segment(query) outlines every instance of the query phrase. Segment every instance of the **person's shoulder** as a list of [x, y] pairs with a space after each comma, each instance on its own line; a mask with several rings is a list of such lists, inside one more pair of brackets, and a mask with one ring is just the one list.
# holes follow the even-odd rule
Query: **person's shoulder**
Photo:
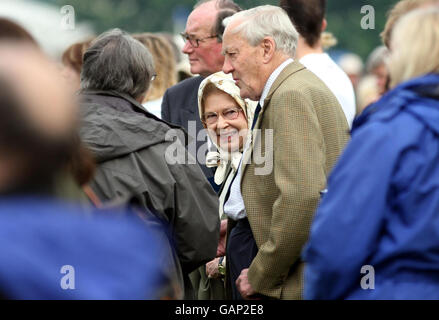
[[[377, 144], [379, 143], [388, 145], [387, 149], [393, 149], [397, 150], [406, 148], [411, 145], [416, 145], [419, 140], [419, 134], [423, 131], [424, 125], [407, 112], [399, 112], [396, 110], [379, 110], [371, 114], [364, 123], [357, 126], [352, 130], [352, 139], [361, 139], [370, 143]], [[406, 129], [410, 127], [410, 131]]]
[[282, 96], [284, 97], [289, 95], [294, 96], [297, 98], [304, 97], [311, 97], [318, 98], [318, 97], [332, 100], [333, 96], [332, 92], [329, 89], [320, 78], [307, 68], [302, 68], [293, 73], [289, 74], [273, 94], [273, 96]]
[[167, 93], [172, 95], [174, 94], [185, 93], [192, 90], [198, 89], [199, 86], [203, 79], [204, 78], [200, 76], [196, 76], [196, 77], [189, 78], [182, 81], [171, 87], [167, 90]]
[[324, 83], [311, 71], [304, 65], [298, 61], [295, 60], [294, 62], [287, 66], [281, 74], [286, 73], [282, 82], [279, 86], [279, 89], [288, 90], [288, 89], [293, 90], [298, 90], [309, 87], [320, 86]]

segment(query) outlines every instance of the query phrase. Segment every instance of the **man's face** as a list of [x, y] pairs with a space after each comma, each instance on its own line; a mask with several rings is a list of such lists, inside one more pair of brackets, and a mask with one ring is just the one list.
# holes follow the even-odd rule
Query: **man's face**
[[232, 73], [233, 78], [240, 89], [240, 94], [242, 98], [247, 98], [258, 101], [262, 93], [265, 83], [265, 79], [262, 75], [261, 69], [262, 65], [261, 58], [264, 50], [259, 46], [253, 47], [248, 44], [246, 40], [241, 37], [239, 33], [232, 33], [226, 28], [223, 39], [223, 54], [225, 55], [225, 59], [222, 71], [228, 73]]
[[188, 18], [185, 33], [193, 39], [205, 39], [203, 40], [199, 41], [199, 45], [197, 48], [191, 45], [189, 41], [186, 42], [182, 50], [182, 52], [188, 55], [191, 68], [191, 73], [206, 76], [221, 70], [224, 60], [224, 58], [221, 53], [221, 43], [219, 43], [216, 37], [206, 39], [205, 38], [213, 36], [212, 31], [216, 20], [217, 10], [214, 5], [214, 3], [205, 3], [193, 11]]

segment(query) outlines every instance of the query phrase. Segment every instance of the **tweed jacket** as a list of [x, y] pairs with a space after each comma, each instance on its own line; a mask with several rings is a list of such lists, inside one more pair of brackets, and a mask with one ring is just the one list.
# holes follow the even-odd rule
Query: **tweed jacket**
[[[277, 299], [301, 299], [303, 288], [303, 262], [301, 258], [301, 251], [308, 238], [311, 222], [320, 197], [320, 191], [325, 189], [327, 177], [349, 138], [348, 125], [342, 109], [334, 95], [320, 79], [298, 62], [294, 61], [285, 68], [274, 82], [269, 92], [252, 134], [252, 146], [243, 156], [241, 188], [249, 222], [258, 248], [258, 253], [249, 267], [248, 278], [251, 285], [259, 293]], [[263, 157], [265, 161], [261, 164]]]

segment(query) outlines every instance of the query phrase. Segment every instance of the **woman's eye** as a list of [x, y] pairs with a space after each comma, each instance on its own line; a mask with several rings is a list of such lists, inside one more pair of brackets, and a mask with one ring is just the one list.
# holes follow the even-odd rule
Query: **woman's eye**
[[233, 118], [237, 113], [237, 111], [235, 110], [228, 110], [224, 112], [224, 114], [226, 117]]
[[216, 119], [217, 116], [214, 114], [209, 114], [205, 116], [206, 118], [206, 120], [211, 120]]

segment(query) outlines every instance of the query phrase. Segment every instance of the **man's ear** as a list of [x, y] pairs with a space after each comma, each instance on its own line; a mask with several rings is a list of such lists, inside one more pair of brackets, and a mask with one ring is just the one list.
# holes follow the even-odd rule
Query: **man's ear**
[[274, 55], [276, 49], [276, 45], [274, 39], [270, 37], [266, 37], [262, 40], [261, 45], [261, 47], [263, 51], [263, 63], [269, 63], [272, 59]]
[[322, 32], [326, 29], [327, 25], [327, 20], [325, 19], [324, 18], [322, 22], [322, 26], [321, 30]]

